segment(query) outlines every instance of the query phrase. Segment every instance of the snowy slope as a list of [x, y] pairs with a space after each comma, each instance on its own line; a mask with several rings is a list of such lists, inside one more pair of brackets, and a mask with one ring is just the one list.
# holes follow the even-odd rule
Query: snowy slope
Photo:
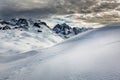
[[[12, 20], [4, 22], [4, 25], [2, 21], [0, 24], [1, 29], [2, 28], [6, 26], [7, 26], [12, 29], [8, 29], [4, 30], [0, 29], [0, 45], [1, 43], [0, 50], [0, 55], [4, 55], [8, 54], [10, 55], [18, 53], [20, 53], [36, 49], [39, 49], [48, 47], [52, 46], [57, 43], [61, 42], [63, 39], [60, 37], [58, 35], [48, 28], [47, 23], [45, 26], [45, 21], [43, 25], [42, 23], [44, 22], [36, 22], [38, 21], [32, 22], [34, 21], [30, 22], [29, 20], [25, 19], [21, 20], [23, 19], [17, 19], [19, 20], [14, 19], [14, 21]], [[34, 26], [35, 22], [37, 25]]]
[[[55, 25], [55, 29], [53, 29], [49, 26], [48, 26], [46, 22], [42, 22], [42, 21], [38, 19], [39, 20], [35, 19], [36, 20], [32, 19], [16, 18], [8, 20], [0, 20], [0, 45], [1, 43], [0, 50], [0, 54], [3, 55], [8, 55], [17, 54], [32, 50], [37, 49], [45, 48], [48, 47], [53, 46], [53, 45], [62, 41], [65, 39], [66, 39], [78, 34], [87, 30], [89, 30], [90, 29], [82, 28], [72, 28], [65, 24], [66, 25], [56, 26]], [[59, 33], [55, 32], [58, 31], [60, 32], [60, 36], [59, 34]]]
[[83, 33], [73, 38], [59, 44], [53, 47], [45, 49], [31, 51], [16, 55], [10, 55], [12, 56], [3, 55], [5, 56], [0, 55], [0, 80], [119, 80], [120, 78], [120, 67], [119, 69], [120, 63], [119, 64], [120, 57], [120, 49], [119, 51], [120, 45], [120, 35], [119, 37], [120, 31], [120, 26], [109, 26], [101, 28], [100, 28], [86, 32]]
[[44, 48], [52, 46], [57, 43], [62, 41], [62, 38], [61, 38], [53, 33], [45, 32], [39, 33], [35, 33], [26, 31], [12, 30], [9, 30], [5, 31], [0, 31], [0, 45], [1, 43], [0, 50], [0, 54], [6, 55], [8, 53], [10, 55], [18, 53], [25, 52], [31, 50]]

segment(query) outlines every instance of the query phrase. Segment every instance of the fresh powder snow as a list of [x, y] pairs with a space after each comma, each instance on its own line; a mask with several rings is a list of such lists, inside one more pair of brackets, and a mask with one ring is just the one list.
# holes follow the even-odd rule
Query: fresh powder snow
[[117, 26], [112, 26], [108, 25], [108, 26], [91, 30], [86, 32], [84, 32], [72, 38], [58, 44], [52, 47], [44, 49], [40, 49], [28, 51], [24, 52], [20, 54], [10, 55], [11, 53], [7, 55], [0, 54], [0, 80], [120, 80], [120, 62], [119, 64], [120, 56], [120, 49], [119, 51], [120, 45], [120, 35], [119, 37], [120, 31], [120, 26], [116, 25]]

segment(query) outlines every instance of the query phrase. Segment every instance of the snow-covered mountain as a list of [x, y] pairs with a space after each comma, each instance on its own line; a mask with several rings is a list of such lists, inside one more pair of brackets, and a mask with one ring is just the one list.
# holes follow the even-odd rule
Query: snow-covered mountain
[[88, 30], [91, 30], [93, 28], [89, 28], [81, 27], [83, 28], [75, 27], [71, 27], [65, 23], [61, 24], [57, 24], [53, 29], [53, 31], [63, 38], [65, 38], [63, 39], [69, 38], [75, 35], [79, 35], [77, 34], [84, 32]]
[[[4, 20], [0, 19], [0, 80], [120, 80], [120, 42], [120, 0], [54, 0], [51, 1], [52, 6], [47, 5], [47, 10], [43, 7], [33, 8], [22, 12], [18, 8], [18, 11], [15, 10], [18, 13], [31, 12], [31, 9], [36, 14], [40, 8], [43, 13], [45, 12], [49, 13], [49, 10], [54, 15], [50, 15], [49, 19], [36, 20], [36, 19], [15, 18], [10, 20]], [[32, 1], [38, 5], [39, 5], [37, 0]], [[7, 13], [10, 14], [6, 10], [14, 11], [13, 10], [5, 8]], [[46, 4], [48, 2], [50, 0], [46, 0]], [[44, 1], [42, 2], [40, 1], [41, 5]], [[12, 2], [13, 5], [16, 2]], [[25, 6], [26, 4], [20, 4]], [[9, 3], [8, 6], [12, 6]], [[27, 5], [26, 8], [30, 8]], [[12, 12], [13, 14], [17, 14], [16, 13]], [[48, 17], [49, 15], [44, 14]], [[8, 14], [5, 14], [5, 18], [6, 16]], [[26, 2], [29, 4], [29, 1]], [[36, 9], [35, 12], [33, 9]], [[9, 1], [5, 1], [5, 3], [7, 2]], [[16, 6], [19, 7], [20, 5]], [[15, 9], [17, 8], [12, 7]]]
[[49, 47], [59, 42], [63, 41], [63, 39], [51, 30], [47, 24], [46, 23], [39, 20], [34, 21], [30, 19], [30, 20], [19, 18], [21, 19], [17, 18], [19, 19], [13, 19], [8, 21], [2, 20], [0, 22], [0, 42], [1, 46], [0, 49], [0, 53], [18, 53], [28, 51], [33, 49], [37, 49]]
[[119, 37], [120, 31], [120, 26], [118, 25], [110, 25], [112, 26], [108, 26], [96, 29], [79, 34], [79, 35], [65, 41], [54, 46], [50, 48], [38, 50], [34, 50], [26, 52], [21, 54], [11, 55], [1, 55], [0, 53], [0, 80], [119, 80], [120, 78], [120, 61], [119, 63], [120, 57], [120, 49], [119, 51], [120, 45], [120, 35]]
[[0, 48], [0, 53], [18, 53], [28, 51], [30, 50], [44, 48], [52, 46], [55, 44], [60, 42], [64, 40], [65, 39], [70, 38], [80, 33], [91, 29], [89, 28], [79, 28], [75, 27], [73, 28], [64, 23], [59, 26], [58, 26], [59, 24], [53, 27], [53, 28], [48, 26], [47, 23], [40, 20], [36, 20], [20, 18], [13, 18], [15, 19], [7, 20], [0, 20], [0, 35], [1, 33], [0, 37], [1, 41], [0, 39], [0, 43], [2, 46]]

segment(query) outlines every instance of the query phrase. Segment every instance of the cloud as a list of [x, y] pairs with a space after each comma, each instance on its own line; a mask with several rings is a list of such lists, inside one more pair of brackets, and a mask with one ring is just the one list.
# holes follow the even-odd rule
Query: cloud
[[63, 14], [74, 13], [78, 13], [82, 11], [83, 9], [85, 10], [90, 7], [90, 6], [95, 4], [97, 0], [0, 0], [0, 18], [6, 18], [21, 17], [29, 17], [27, 18], [35, 17], [33, 18], [38, 17], [36, 18], [40, 17], [41, 18], [48, 17], [55, 14]]
[[0, 0], [0, 18], [5, 18], [20, 17], [35, 17], [33, 16], [38, 17], [38, 16], [41, 17], [47, 17], [49, 15], [56, 13], [56, 10], [53, 10], [52, 6], [51, 8], [51, 2], [54, 0], [43, 0], [45, 1], [41, 0]]
[[56, 13], [56, 11], [50, 8], [38, 8], [23, 10], [18, 10], [11, 8], [3, 8], [5, 9], [1, 10], [0, 16], [2, 16], [0, 17], [5, 19], [17, 17], [30, 18], [39, 18], [37, 17], [41, 18], [45, 18], [50, 16], [51, 15]]

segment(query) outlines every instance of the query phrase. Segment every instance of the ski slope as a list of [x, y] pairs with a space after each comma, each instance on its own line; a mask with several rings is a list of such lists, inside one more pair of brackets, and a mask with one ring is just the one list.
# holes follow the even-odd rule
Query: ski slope
[[120, 31], [120, 26], [116, 25], [117, 26], [108, 26], [96, 29], [82, 33], [68, 40], [58, 44], [50, 48], [43, 49], [39, 50], [34, 50], [26, 52], [21, 54], [11, 55], [0, 55], [0, 80], [120, 80], [120, 61], [119, 63], [120, 57], [120, 49], [119, 51], [120, 45], [120, 35], [119, 37]]

